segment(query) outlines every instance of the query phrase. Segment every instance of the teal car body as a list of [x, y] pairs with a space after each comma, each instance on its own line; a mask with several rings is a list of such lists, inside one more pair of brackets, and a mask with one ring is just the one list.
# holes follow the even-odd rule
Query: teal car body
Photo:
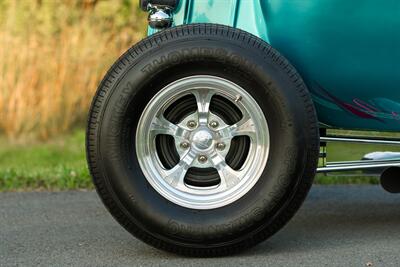
[[[321, 127], [349, 129], [392, 131], [400, 131], [400, 0], [375, 1], [371, 0], [357, 0], [353, 1], [343, 0], [181, 0], [174, 14], [174, 25], [197, 23], [217, 23], [242, 29], [261, 38], [273, 46], [291, 62], [302, 76], [312, 94]], [[155, 30], [149, 29], [149, 35]]]

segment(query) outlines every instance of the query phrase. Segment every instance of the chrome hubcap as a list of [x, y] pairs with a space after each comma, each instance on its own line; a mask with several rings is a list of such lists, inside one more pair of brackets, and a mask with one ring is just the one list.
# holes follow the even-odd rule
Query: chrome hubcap
[[[140, 118], [136, 134], [136, 151], [138, 160], [145, 177], [155, 190], [167, 199], [181, 206], [196, 209], [211, 209], [225, 206], [237, 200], [248, 192], [258, 180], [265, 167], [269, 152], [269, 134], [268, 125], [262, 110], [254, 99], [242, 88], [236, 84], [218, 77], [201, 75], [188, 77], [172, 83], [163, 88], [147, 105]], [[171, 149], [176, 150], [178, 160], [169, 168], [163, 165], [156, 143], [156, 138], [160, 135], [171, 137], [174, 145]], [[184, 96], [190, 96], [194, 98], [195, 111], [189, 112], [178, 122], [172, 122], [165, 117], [166, 109], [174, 108]], [[241, 114], [241, 119], [232, 124], [228, 123], [223, 117], [221, 111], [212, 111], [213, 100], [216, 96], [236, 106]], [[219, 177], [216, 184], [201, 186], [189, 182], [187, 176], [193, 168], [203, 173], [214, 169]], [[238, 163], [233, 168], [227, 158], [232, 156], [231, 148], [236, 142], [236, 137], [246, 137], [251, 141], [248, 150], [243, 159], [236, 160]], [[195, 176], [200, 181], [203, 176]]]
[[213, 140], [214, 139], [212, 134], [209, 130], [205, 129], [203, 129], [196, 131], [193, 135], [192, 140], [193, 146], [199, 150], [205, 150], [211, 147]]

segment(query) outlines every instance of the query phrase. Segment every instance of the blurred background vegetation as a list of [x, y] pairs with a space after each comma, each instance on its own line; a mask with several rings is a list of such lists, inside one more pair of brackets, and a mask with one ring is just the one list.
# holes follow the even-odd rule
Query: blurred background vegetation
[[[145, 36], [146, 29], [145, 14], [139, 10], [137, 0], [0, 0], [0, 191], [87, 189], [92, 187], [85, 160], [84, 129], [87, 113], [91, 99], [102, 77], [113, 62], [131, 46]], [[350, 145], [343, 146], [337, 145], [330, 150], [333, 160], [344, 159], [360, 159], [364, 153], [372, 150], [387, 149], [378, 147], [369, 148]], [[377, 183], [376, 177], [366, 177], [361, 175], [356, 177], [319, 176], [316, 182], [325, 184], [340, 183]]]
[[145, 36], [146, 31], [145, 14], [139, 10], [137, 0], [0, 0], [0, 190], [86, 188], [91, 186], [84, 155], [84, 126], [91, 99], [100, 80], [110, 66], [125, 50]]
[[83, 125], [91, 98], [102, 76], [113, 61], [125, 50], [145, 35], [145, 13], [139, 11], [137, 0], [116, 0], [110, 1], [88, 0], [0, 0], [0, 131], [10, 139], [37, 139], [46, 140], [51, 137], [71, 131], [74, 127]]

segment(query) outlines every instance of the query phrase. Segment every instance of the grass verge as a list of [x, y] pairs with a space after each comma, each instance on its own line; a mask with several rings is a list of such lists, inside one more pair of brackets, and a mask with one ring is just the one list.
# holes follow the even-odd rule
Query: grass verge
[[84, 131], [77, 131], [72, 134], [54, 139], [45, 143], [15, 144], [9, 144], [5, 138], [0, 138], [0, 191], [40, 190], [60, 190], [83, 189], [92, 189], [93, 187], [89, 173], [86, 165], [84, 141]]

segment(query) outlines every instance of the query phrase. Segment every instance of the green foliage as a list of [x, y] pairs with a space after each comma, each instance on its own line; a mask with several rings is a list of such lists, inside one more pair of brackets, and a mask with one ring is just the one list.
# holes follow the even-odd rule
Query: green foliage
[[349, 185], [354, 184], [375, 184], [373, 185], [379, 184], [379, 177], [373, 176], [362, 176], [362, 173], [357, 176], [350, 176], [342, 175], [344, 176], [334, 175], [323, 175], [319, 174], [315, 179], [315, 184], [328, 185], [341, 185], [345, 184]]

